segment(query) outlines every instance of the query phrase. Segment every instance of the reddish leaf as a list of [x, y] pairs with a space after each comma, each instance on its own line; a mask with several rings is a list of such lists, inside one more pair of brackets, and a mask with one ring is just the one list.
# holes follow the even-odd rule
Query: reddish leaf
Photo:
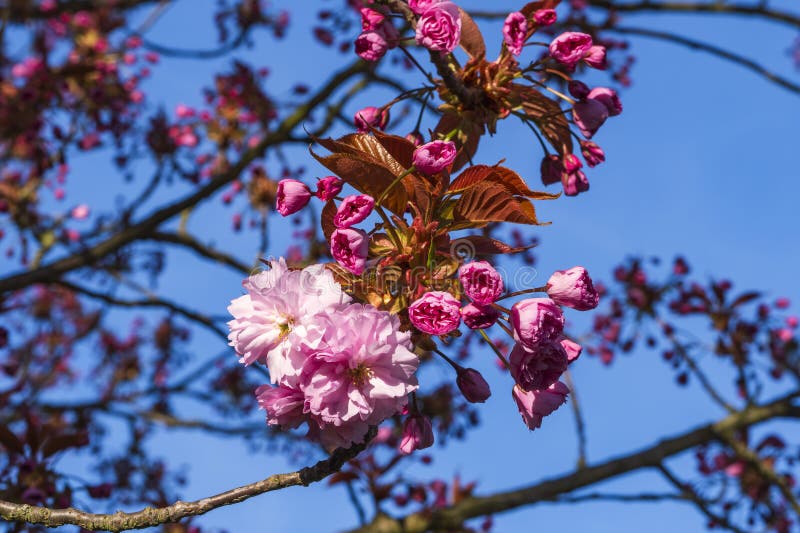
[[[311, 150], [311, 155], [332, 172], [359, 191], [372, 196], [377, 199], [395, 180], [397, 176], [380, 164], [373, 161], [366, 160], [358, 154], [350, 153], [335, 153], [328, 156], [319, 156]], [[406, 208], [408, 196], [404, 186], [395, 186], [383, 202], [383, 206], [401, 216]]]
[[462, 24], [460, 43], [461, 47], [474, 59], [479, 59], [484, 57], [486, 53], [486, 46], [482, 35], [478, 26], [469, 14], [459, 7], [461, 18], [461, 26]]
[[532, 245], [521, 247], [514, 247], [504, 242], [481, 235], [471, 235], [452, 240], [450, 244], [450, 249], [469, 249], [473, 255], [515, 254], [530, 249], [536, 245]]
[[412, 142], [405, 138], [398, 136], [385, 133], [374, 129], [373, 134], [375, 138], [392, 157], [405, 169], [407, 169], [413, 166], [413, 156], [416, 146]]
[[337, 211], [336, 205], [332, 199], [326, 202], [321, 213], [321, 226], [326, 242], [330, 242], [331, 236], [336, 228], [333, 222], [333, 219]]
[[48, 457], [62, 451], [72, 448], [78, 448], [88, 445], [88, 439], [85, 433], [76, 433], [74, 434], [69, 434], [61, 435], [47, 439], [41, 447], [41, 451], [44, 457]]
[[464, 227], [476, 227], [491, 222], [506, 222], [539, 225], [533, 205], [526, 199], [516, 197], [506, 188], [497, 182], [483, 181], [464, 191], [454, 207], [453, 215], [455, 223], [464, 222], [470, 224]]
[[752, 301], [757, 299], [761, 297], [761, 293], [753, 291], [751, 292], [746, 292], [742, 294], [733, 301], [730, 307], [734, 308]]
[[475, 165], [468, 168], [452, 182], [447, 192], [460, 192], [482, 181], [491, 181], [503, 184], [512, 194], [539, 200], [548, 199], [555, 199], [560, 195], [530, 190], [524, 180], [514, 171], [505, 167], [499, 166]]
[[573, 148], [572, 138], [568, 122], [561, 108], [557, 102], [547, 97], [534, 88], [515, 84], [514, 86], [524, 112], [537, 124], [540, 130], [548, 141], [559, 154], [571, 153]]
[[406, 171], [408, 167], [403, 165], [396, 160], [379, 141], [374, 135], [360, 133], [346, 135], [336, 142], [355, 148], [358, 153], [364, 154], [368, 154], [373, 158], [375, 162], [384, 166], [396, 175], [399, 175]]
[[24, 454], [24, 446], [17, 436], [4, 424], [0, 424], [0, 442], [7, 450], [19, 454]]
[[558, 6], [561, 0], [539, 0], [528, 3], [519, 10], [524, 15], [530, 20], [535, 12], [541, 9], [553, 9]]
[[335, 473], [328, 478], [328, 485], [333, 485], [338, 484], [344, 482], [348, 482], [353, 481], [358, 479], [358, 475], [356, 473], [349, 471], [341, 471], [336, 473]]

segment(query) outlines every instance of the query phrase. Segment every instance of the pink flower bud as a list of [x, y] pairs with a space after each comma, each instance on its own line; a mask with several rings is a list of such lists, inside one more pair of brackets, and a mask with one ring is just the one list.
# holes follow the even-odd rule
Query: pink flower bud
[[297, 212], [306, 206], [312, 196], [309, 187], [300, 181], [293, 179], [283, 179], [278, 183], [276, 201], [276, 207], [278, 212], [283, 216], [287, 216]]
[[420, 415], [411, 415], [406, 420], [404, 424], [401, 442], [399, 448], [400, 453], [407, 455], [416, 450], [428, 448], [434, 444], [434, 437], [431, 422], [428, 417]]
[[490, 263], [483, 261], [476, 261], [460, 266], [458, 276], [464, 290], [465, 294], [478, 304], [488, 305], [494, 302], [502, 295], [504, 287], [502, 278]]
[[569, 339], [565, 338], [560, 341], [561, 345], [564, 349], [567, 355], [569, 365], [579, 358], [582, 352], [582, 346], [579, 344]]
[[574, 154], [570, 153], [563, 156], [563, 163], [564, 171], [568, 173], [573, 173], [581, 169], [583, 165], [577, 157]]
[[331, 236], [331, 253], [334, 259], [344, 268], [355, 275], [361, 275], [364, 271], [366, 267], [366, 261], [368, 254], [369, 239], [366, 233], [363, 231], [351, 228], [336, 229]]
[[557, 271], [549, 278], [547, 285], [547, 293], [555, 303], [581, 311], [593, 309], [599, 304], [599, 296], [586, 269], [581, 266], [577, 266], [567, 270]]
[[548, 154], [543, 159], [541, 163], [541, 177], [543, 185], [548, 185], [560, 182], [563, 171], [563, 164], [561, 159], [558, 155], [552, 154]]
[[560, 337], [564, 327], [564, 316], [559, 306], [552, 300], [548, 298], [529, 298], [516, 303], [512, 306], [510, 317], [514, 332], [514, 339], [529, 349], [534, 349], [538, 344], [556, 340]]
[[569, 390], [566, 385], [559, 381], [555, 383], [545, 390], [526, 392], [516, 385], [512, 391], [512, 396], [516, 403], [523, 420], [529, 429], [533, 430], [540, 427], [543, 418], [548, 416], [565, 403]]
[[367, 218], [374, 208], [375, 201], [371, 196], [365, 195], [352, 195], [344, 198], [337, 211], [333, 219], [333, 223], [338, 228], [347, 228], [362, 221]]
[[423, 12], [417, 22], [416, 33], [416, 43], [434, 51], [451, 52], [458, 46], [461, 34], [461, 16], [458, 8], [453, 2], [445, 1], [432, 4]]
[[362, 21], [362, 30], [364, 31], [375, 30], [381, 26], [385, 18], [383, 14], [370, 8], [362, 7], [360, 10]]
[[593, 44], [591, 36], [587, 34], [578, 32], [565, 32], [555, 38], [551, 43], [549, 47], [550, 55], [558, 61], [572, 68], [576, 66], [580, 60], [584, 58], [591, 48]]
[[605, 154], [601, 147], [591, 141], [580, 141], [581, 151], [585, 161], [590, 167], [594, 167], [605, 161]]
[[553, 9], [539, 9], [534, 13], [533, 18], [535, 22], [539, 25], [543, 26], [547, 26], [551, 25], [556, 22], [557, 18], [557, 12]]
[[462, 393], [466, 400], [472, 403], [484, 403], [491, 395], [490, 387], [481, 374], [476, 370], [470, 368], [466, 369], [461, 368], [458, 374], [456, 382], [459, 389]]
[[426, 11], [429, 8], [433, 6], [442, 2], [442, 0], [408, 0], [409, 7], [415, 14], [420, 15]]
[[412, 143], [417, 147], [418, 147], [424, 143], [424, 139], [421, 134], [417, 131], [407, 134], [405, 138]]
[[354, 122], [358, 132], [363, 133], [367, 132], [372, 128], [383, 130], [389, 122], [389, 113], [388, 109], [381, 111], [381, 109], [372, 106], [368, 106], [355, 113]]
[[586, 84], [581, 81], [577, 80], [571, 80], [568, 84], [568, 90], [573, 97], [577, 99], [582, 100], [586, 98], [590, 92], [590, 88]]
[[380, 60], [386, 53], [390, 46], [383, 32], [376, 30], [371, 30], [362, 33], [355, 39], [355, 51], [357, 55], [366, 61], [374, 62]]
[[316, 195], [321, 200], [326, 201], [330, 200], [337, 196], [341, 191], [343, 187], [343, 181], [335, 176], [326, 176], [328, 177], [318, 179]]
[[509, 369], [513, 378], [522, 389], [528, 391], [545, 389], [557, 381], [563, 372], [567, 369], [568, 361], [567, 354], [563, 346], [557, 342], [543, 342], [538, 344], [534, 348], [529, 349], [521, 344], [517, 343], [512, 350], [509, 357]]
[[506, 17], [502, 31], [504, 42], [509, 51], [512, 55], [517, 56], [521, 54], [523, 46], [527, 37], [528, 27], [528, 23], [525, 15], [520, 12], [512, 12]]
[[460, 322], [460, 303], [450, 293], [441, 291], [433, 291], [425, 294], [410, 305], [408, 311], [410, 321], [418, 330], [431, 335], [444, 335], [456, 329]]
[[460, 313], [465, 325], [471, 329], [486, 329], [492, 326], [500, 316], [499, 311], [490, 306], [471, 303], [461, 308]]
[[71, 218], [78, 220], [83, 220], [88, 217], [90, 212], [90, 208], [85, 204], [81, 204], [71, 209]]
[[561, 178], [564, 194], [568, 196], [575, 196], [581, 193], [589, 190], [589, 183], [585, 173], [581, 171], [576, 172], [571, 174], [563, 173]]
[[605, 70], [607, 68], [606, 53], [606, 47], [598, 45], [592, 45], [584, 58], [584, 62], [591, 67], [601, 70]]
[[457, 152], [455, 144], [451, 141], [436, 140], [425, 144], [419, 147], [414, 151], [412, 160], [414, 165], [419, 172], [426, 175], [432, 175], [440, 172], [448, 168], [456, 158]]
[[572, 110], [574, 122], [586, 139], [591, 139], [594, 135], [609, 117], [609, 112], [605, 104], [595, 99], [588, 98], [585, 100], [575, 103]]
[[177, 117], [182, 118], [191, 118], [195, 116], [195, 110], [192, 108], [183, 104], [178, 104], [175, 111]]
[[607, 109], [609, 116], [616, 116], [622, 113], [622, 105], [617, 93], [613, 89], [602, 87], [598, 87], [591, 90], [587, 96], [587, 99], [598, 101], [602, 103]]

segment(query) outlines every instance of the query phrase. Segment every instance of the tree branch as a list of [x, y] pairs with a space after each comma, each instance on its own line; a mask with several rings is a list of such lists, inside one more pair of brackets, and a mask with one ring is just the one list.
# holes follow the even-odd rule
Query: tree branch
[[136, 240], [144, 238], [155, 231], [161, 224], [202, 201], [238, 177], [254, 160], [262, 155], [267, 148], [288, 139], [292, 130], [304, 121], [317, 106], [333, 94], [346, 80], [368, 68], [368, 63], [358, 60], [336, 74], [314, 95], [305, 103], [297, 107], [294, 112], [256, 146], [244, 153], [239, 161], [227, 171], [217, 175], [195, 192], [173, 203], [158, 209], [141, 221], [124, 229], [95, 245], [80, 252], [35, 269], [10, 275], [0, 280], [0, 295], [12, 291], [16, 291], [34, 284], [54, 280], [66, 273], [92, 264]]
[[765, 18], [777, 22], [800, 28], [800, 14], [796, 14], [768, 8], [761, 5], [747, 5], [724, 3], [719, 1], [702, 3], [698, 2], [654, 2], [650, 0], [644, 0], [636, 2], [622, 3], [615, 0], [589, 0], [590, 6], [620, 13], [656, 12], [719, 14], [740, 15]]
[[57, 284], [62, 286], [72, 291], [117, 307], [135, 308], [139, 307], [146, 308], [161, 308], [181, 316], [206, 328], [220, 337], [224, 340], [227, 340], [227, 334], [223, 329], [216, 325], [210, 317], [179, 305], [179, 304], [160, 298], [149, 298], [138, 300], [126, 300], [118, 298], [112, 295], [96, 291], [73, 283], [65, 280], [58, 280]]
[[[768, 8], [761, 5], [741, 5], [718, 2], [655, 2], [651, 0], [623, 3], [616, 0], [589, 0], [589, 5], [594, 8], [602, 9], [616, 13], [645, 13], [649, 12], [698, 14], [737, 15], [764, 18], [777, 23], [785, 24], [800, 29], [800, 14], [792, 13]], [[502, 20], [508, 15], [508, 11], [490, 11], [470, 10], [470, 14], [474, 19], [495, 20]]]
[[0, 517], [6, 520], [31, 523], [54, 527], [70, 524], [94, 531], [111, 531], [115, 532], [136, 529], [142, 529], [168, 523], [173, 523], [187, 517], [201, 515], [217, 508], [241, 502], [255, 496], [269, 492], [300, 485], [305, 486], [318, 481], [337, 471], [348, 461], [364, 450], [376, 433], [376, 428], [371, 428], [364, 443], [358, 444], [346, 449], [338, 449], [327, 459], [320, 461], [314, 465], [292, 473], [273, 475], [263, 480], [212, 496], [191, 502], [178, 502], [163, 508], [146, 508], [140, 511], [131, 513], [118, 512], [113, 514], [92, 514], [72, 508], [62, 509], [51, 509], [14, 503], [0, 500]]
[[61, 13], [73, 13], [86, 10], [90, 11], [99, 9], [103, 7], [113, 8], [119, 10], [127, 10], [137, 8], [141, 6], [166, 1], [164, 0], [60, 0], [53, 10], [43, 11], [38, 2], [29, 1], [25, 2], [10, 0], [4, 0], [8, 4], [8, 20], [15, 23], [25, 22], [31, 20], [51, 18]]
[[694, 504], [700, 512], [717, 525], [734, 533], [748, 533], [733, 524], [724, 516], [718, 515], [711, 510], [708, 502], [701, 497], [688, 483], [681, 482], [663, 463], [659, 468], [665, 478], [677, 489], [684, 495], [686, 499]]
[[247, 265], [231, 255], [227, 254], [201, 242], [188, 233], [181, 233], [161, 232], [157, 231], [147, 236], [146, 238], [154, 241], [178, 245], [194, 251], [199, 255], [205, 258], [228, 266], [240, 273], [249, 274], [252, 270], [252, 266]]
[[716, 46], [667, 32], [638, 28], [613, 26], [605, 29], [607, 31], [624, 35], [633, 35], [657, 39], [682, 45], [692, 49], [707, 52], [752, 71], [761, 76], [795, 93], [800, 94], [800, 85], [793, 82], [767, 69], [754, 61]]
[[452, 506], [429, 513], [417, 513], [396, 519], [380, 513], [371, 524], [357, 529], [351, 533], [420, 533], [431, 530], [444, 529], [457, 529], [468, 519], [506, 511], [543, 501], [556, 499], [560, 495], [645, 467], [657, 467], [666, 459], [708, 442], [719, 440], [722, 435], [776, 418], [800, 416], [800, 408], [793, 405], [793, 400], [800, 396], [800, 392], [795, 392], [771, 403], [760, 406], [752, 406], [726, 417], [718, 422], [702, 426], [682, 434], [662, 440], [643, 450], [611, 459], [603, 463], [581, 469], [569, 474], [543, 481], [534, 485], [492, 495], [467, 498]]

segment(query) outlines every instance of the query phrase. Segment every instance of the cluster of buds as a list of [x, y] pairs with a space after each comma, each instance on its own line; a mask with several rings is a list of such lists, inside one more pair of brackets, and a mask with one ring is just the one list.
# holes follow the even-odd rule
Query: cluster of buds
[[[545, 156], [550, 168], [545, 183], [561, 181], [568, 196], [589, 189], [579, 157], [572, 153], [572, 131], [563, 108], [540, 91], [540, 84], [524, 85], [519, 81], [544, 76], [557, 64], [572, 72], [580, 64], [604, 69], [606, 50], [581, 33], [557, 36], [546, 57], [522, 69], [518, 60], [535, 30], [555, 22], [557, 1], [536, 2], [508, 16], [503, 28], [503, 46], [499, 59], [487, 62], [483, 39], [470, 17], [451, 1], [413, 0], [406, 3], [371, 3], [360, 10], [363, 32], [356, 41], [356, 53], [373, 62], [407, 41], [392, 24], [399, 14], [407, 19], [416, 43], [430, 51], [433, 62], [453, 75], [436, 81], [444, 115], [427, 140], [417, 128], [404, 137], [387, 134], [390, 109], [401, 97], [384, 106], [366, 106], [354, 114], [355, 132], [337, 139], [316, 139], [330, 155], [312, 155], [333, 174], [318, 180], [316, 191], [301, 181], [290, 177], [277, 183], [276, 210], [285, 217], [300, 212], [315, 196], [324, 203], [320, 223], [334, 263], [293, 271], [279, 264], [245, 282], [247, 294], [232, 303], [231, 341], [245, 364], [266, 363], [275, 386], [262, 386], [257, 394], [270, 424], [290, 428], [306, 422], [311, 436], [330, 446], [357, 442], [371, 426], [400, 413], [406, 416], [397, 445], [400, 453], [407, 454], [434, 444], [433, 422], [417, 407], [415, 371], [421, 359], [436, 353], [454, 368], [456, 385], [468, 403], [483, 403], [492, 395], [488, 381], [475, 369], [464, 367], [443, 352], [464, 329], [481, 334], [513, 377], [512, 395], [527, 427], [534, 429], [566, 400], [569, 390], [559, 379], [580, 354], [581, 346], [564, 336], [563, 306], [582, 311], [597, 307], [599, 295], [584, 267], [555, 272], [544, 286], [509, 293], [499, 271], [490, 263], [491, 257], [524, 251], [483, 234], [455, 237], [454, 232], [481, 229], [492, 223], [539, 224], [532, 201], [555, 200], [558, 195], [531, 190], [525, 179], [509, 168], [472, 163], [479, 137], [500, 120], [514, 114], [539, 131], [558, 153]], [[587, 87], [574, 81], [571, 86], [573, 122], [586, 138], [580, 148], [586, 164], [593, 167], [605, 159], [602, 149], [589, 139], [604, 120], [622, 110], [614, 91]], [[508, 359], [485, 330], [501, 328], [513, 343]], [[462, 68], [451, 53], [460, 45], [469, 53], [470, 61]], [[538, 292], [547, 297], [522, 299], [508, 309], [500, 301]], [[456, 249], [465, 246], [488, 260], [468, 260]], [[292, 282], [279, 280], [306, 279], [308, 297], [298, 293]], [[432, 96], [434, 88], [423, 87], [406, 94]], [[320, 289], [322, 278], [333, 280], [329, 289]], [[327, 308], [321, 300], [336, 302]]]

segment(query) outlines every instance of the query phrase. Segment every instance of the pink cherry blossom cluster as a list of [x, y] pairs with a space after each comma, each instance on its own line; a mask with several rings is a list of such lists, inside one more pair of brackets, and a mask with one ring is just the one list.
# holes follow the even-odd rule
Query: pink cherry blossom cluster
[[229, 340], [244, 365], [259, 363], [267, 365], [273, 385], [264, 385], [255, 390], [259, 405], [266, 411], [268, 424], [287, 429], [307, 424], [309, 436], [330, 449], [362, 441], [369, 428], [402, 411], [406, 406], [408, 395], [418, 388], [415, 373], [420, 362], [411, 349], [411, 333], [401, 331], [398, 317], [370, 306], [352, 302], [324, 265], [313, 265], [300, 270], [290, 270], [282, 258], [270, 263], [270, 269], [251, 276], [242, 282], [246, 293], [232, 301], [228, 309], [234, 318], [228, 324], [230, 329]]
[[[463, 306], [457, 298], [446, 291], [428, 291], [408, 307], [409, 319], [416, 329], [428, 335], [445, 336], [456, 330], [462, 321], [470, 329], [484, 330], [501, 321], [508, 323], [500, 326], [513, 337], [515, 343], [507, 362], [498, 349], [496, 352], [508, 368], [515, 382], [513, 397], [527, 426], [531, 429], [539, 428], [543, 419], [565, 402], [569, 390], [559, 379], [569, 365], [580, 356], [581, 346], [563, 335], [565, 321], [561, 306], [583, 311], [595, 308], [599, 302], [599, 295], [586, 269], [579, 267], [555, 272], [544, 287], [514, 293], [505, 296], [542, 291], [547, 293], [547, 298], [528, 298], [515, 303], [509, 311], [496, 303], [504, 297], [504, 285], [500, 273], [487, 261], [474, 261], [460, 267], [458, 275], [464, 294], [471, 301]], [[457, 384], [469, 402], [484, 402], [490, 395], [489, 386], [477, 371], [463, 368], [440, 353], [458, 372]]]
[[[453, 51], [458, 46], [461, 36], [461, 15], [458, 7], [452, 2], [444, 0], [409, 0], [408, 7], [418, 18], [416, 22], [415, 39], [418, 44], [430, 50], [448, 53]], [[400, 39], [399, 33], [392, 23], [387, 8], [372, 3], [369, 7], [360, 8], [362, 32], [355, 40], [355, 52], [364, 60], [374, 62], [380, 60], [389, 50], [398, 46]]]

